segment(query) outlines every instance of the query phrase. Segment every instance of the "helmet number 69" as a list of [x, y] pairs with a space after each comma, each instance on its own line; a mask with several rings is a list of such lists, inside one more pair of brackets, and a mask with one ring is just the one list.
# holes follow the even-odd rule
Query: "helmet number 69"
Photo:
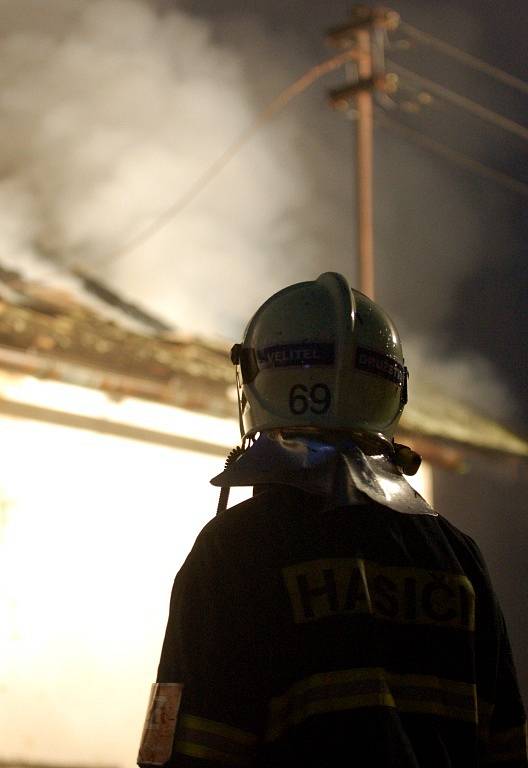
[[297, 384], [292, 387], [289, 394], [289, 407], [291, 412], [296, 415], [303, 415], [309, 410], [315, 414], [323, 414], [328, 411], [331, 403], [331, 391], [325, 383], [314, 384], [309, 390], [305, 385]]

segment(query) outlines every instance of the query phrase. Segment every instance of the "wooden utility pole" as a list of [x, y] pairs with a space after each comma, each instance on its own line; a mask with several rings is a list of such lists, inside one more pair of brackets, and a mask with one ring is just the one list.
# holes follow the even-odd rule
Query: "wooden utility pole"
[[355, 63], [356, 78], [344, 87], [330, 92], [330, 103], [335, 108], [350, 113], [353, 101], [357, 125], [356, 134], [356, 183], [358, 275], [360, 291], [374, 299], [375, 285], [373, 219], [373, 111], [372, 94], [375, 89], [387, 92], [394, 90], [396, 83], [394, 77], [385, 75], [383, 61], [383, 30], [397, 28], [399, 21], [399, 14], [384, 8], [372, 8], [362, 5], [352, 7], [351, 18], [347, 24], [327, 31], [327, 41], [335, 47], [356, 49]]
[[[374, 299], [374, 255], [373, 246], [374, 242], [373, 225], [373, 118], [372, 87], [358, 90], [356, 97], [357, 120], [356, 137], [356, 184], [357, 206], [357, 240], [359, 267], [360, 291]], [[372, 60], [370, 32], [367, 28], [359, 28], [356, 32], [356, 42], [359, 55], [357, 69], [359, 82], [372, 80]]]

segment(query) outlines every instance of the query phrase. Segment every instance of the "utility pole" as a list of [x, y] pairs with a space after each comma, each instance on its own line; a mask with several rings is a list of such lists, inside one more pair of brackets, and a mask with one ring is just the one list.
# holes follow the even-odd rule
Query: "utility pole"
[[385, 75], [383, 49], [385, 31], [395, 29], [399, 23], [399, 14], [385, 8], [357, 5], [352, 8], [350, 20], [342, 26], [328, 30], [326, 40], [332, 46], [343, 49], [354, 48], [357, 54], [354, 63], [350, 66], [354, 69], [352, 81], [344, 86], [329, 93], [330, 104], [335, 108], [345, 112], [349, 115], [352, 111], [351, 105], [353, 101], [356, 124], [356, 175], [357, 243], [360, 291], [374, 299], [375, 280], [374, 267], [373, 209], [373, 91], [393, 92], [397, 86], [397, 79], [392, 75]]

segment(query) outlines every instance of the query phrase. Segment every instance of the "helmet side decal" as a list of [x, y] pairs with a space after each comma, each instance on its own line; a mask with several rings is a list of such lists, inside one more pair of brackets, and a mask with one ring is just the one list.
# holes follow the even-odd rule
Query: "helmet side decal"
[[356, 367], [358, 370], [380, 376], [402, 387], [405, 381], [405, 368], [396, 360], [386, 355], [358, 346], [356, 354]]
[[257, 358], [260, 369], [268, 368], [291, 367], [331, 366], [335, 364], [335, 347], [334, 343], [314, 342], [295, 343], [275, 345], [257, 349]]

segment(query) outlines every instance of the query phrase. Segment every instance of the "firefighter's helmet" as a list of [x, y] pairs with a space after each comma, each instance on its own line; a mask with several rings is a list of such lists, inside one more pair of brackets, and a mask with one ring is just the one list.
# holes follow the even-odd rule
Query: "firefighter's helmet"
[[394, 323], [380, 307], [361, 292], [350, 288], [342, 275], [328, 271], [317, 279], [292, 285], [271, 296], [257, 311], [247, 326], [242, 343], [232, 347], [232, 361], [236, 365], [242, 437], [249, 438], [260, 432], [278, 429], [286, 430], [305, 429], [345, 432], [379, 445], [389, 446], [407, 398], [407, 376], [399, 336]]

